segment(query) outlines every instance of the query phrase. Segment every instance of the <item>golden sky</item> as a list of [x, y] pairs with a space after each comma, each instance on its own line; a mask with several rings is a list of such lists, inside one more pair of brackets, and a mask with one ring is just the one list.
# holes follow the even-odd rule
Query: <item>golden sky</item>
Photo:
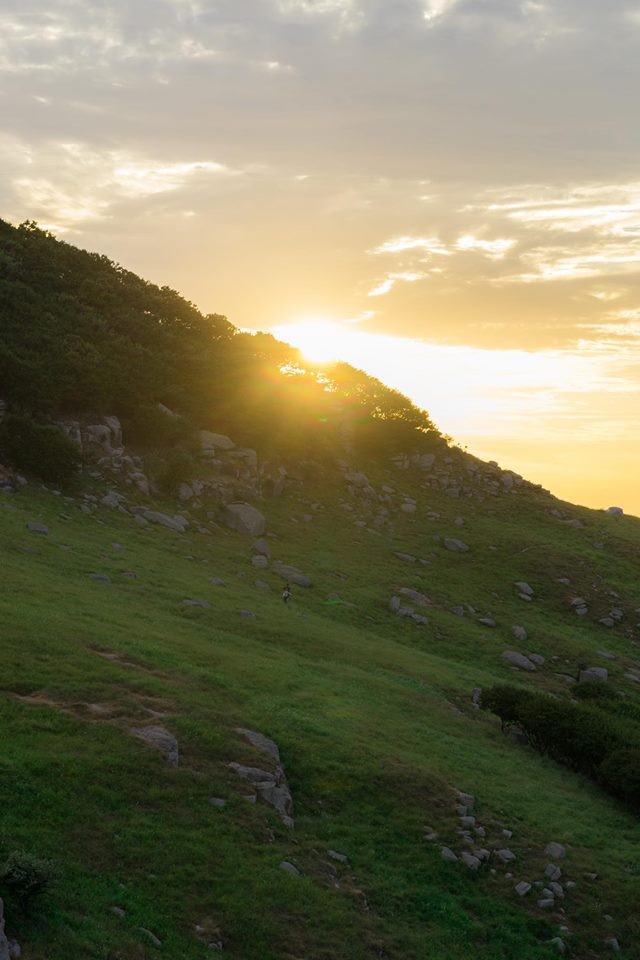
[[640, 189], [637, 93], [640, 79], [640, 4], [635, 0], [207, 0], [4, 0], [0, 14], [0, 216], [15, 222], [33, 218], [74, 244], [99, 250], [153, 281], [176, 288], [205, 311], [223, 312], [242, 329], [270, 329], [293, 342], [322, 346], [410, 394], [462, 446], [519, 471], [566, 499], [602, 508], [614, 504], [640, 515], [640, 451], [636, 439], [640, 418]]

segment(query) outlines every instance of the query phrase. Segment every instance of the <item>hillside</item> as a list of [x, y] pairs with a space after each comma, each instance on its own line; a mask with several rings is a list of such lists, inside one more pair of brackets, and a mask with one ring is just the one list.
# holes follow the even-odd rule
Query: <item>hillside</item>
[[[144, 345], [139, 327], [158, 291], [109, 263], [27, 228], [5, 227], [0, 288], [5, 451], [18, 460], [65, 434], [75, 459], [64, 483], [40, 479], [37, 468], [3, 459], [0, 499], [3, 634], [0, 858], [52, 860], [56, 876], [41, 897], [25, 898], [0, 869], [7, 935], [29, 960], [231, 957], [244, 960], [541, 960], [562, 954], [576, 958], [637, 957], [640, 922], [631, 907], [640, 892], [640, 840], [634, 808], [609, 795], [597, 781], [540, 753], [516, 726], [504, 731], [492, 712], [478, 708], [483, 692], [500, 682], [573, 702], [581, 670], [607, 669], [607, 687], [627, 709], [637, 709], [640, 521], [563, 504], [519, 477], [447, 445], [423, 411], [355, 370], [309, 371], [287, 346], [238, 335], [223, 318], [202, 320], [197, 312], [159, 348], [168, 325], [165, 312], [151, 322]], [[86, 345], [95, 333], [91, 377], [77, 386], [84, 344], [70, 360], [59, 347], [61, 317]], [[124, 331], [113, 364], [126, 363], [129, 400], [115, 393], [108, 362], [117, 317]], [[97, 263], [113, 301], [110, 315], [85, 287], [88, 263]], [[109, 287], [116, 271], [141, 294], [126, 324], [122, 292]], [[133, 381], [132, 342], [156, 365], [152, 376]], [[226, 371], [203, 409], [212, 363]], [[315, 420], [331, 429], [310, 435], [304, 424]], [[295, 413], [295, 443], [281, 434]], [[284, 582], [293, 585], [289, 603], [280, 598]], [[104, 368], [104, 390], [92, 377]]]

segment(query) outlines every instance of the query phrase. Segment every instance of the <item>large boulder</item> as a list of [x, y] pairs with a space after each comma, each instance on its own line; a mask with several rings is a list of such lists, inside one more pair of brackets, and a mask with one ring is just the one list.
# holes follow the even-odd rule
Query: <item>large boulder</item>
[[199, 433], [200, 444], [203, 452], [215, 452], [217, 449], [227, 451], [235, 449], [235, 443], [229, 437], [202, 429]]
[[224, 521], [228, 527], [242, 533], [256, 537], [260, 537], [265, 533], [266, 527], [266, 521], [264, 516], [253, 506], [245, 502], [228, 503], [225, 508]]
[[535, 664], [526, 656], [519, 652], [509, 650], [502, 653], [502, 658], [512, 665], [520, 669], [530, 672], [537, 670]]

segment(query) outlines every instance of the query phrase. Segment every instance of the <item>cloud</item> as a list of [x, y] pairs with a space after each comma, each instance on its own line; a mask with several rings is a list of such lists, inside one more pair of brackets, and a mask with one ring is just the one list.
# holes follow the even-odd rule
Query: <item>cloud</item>
[[118, 150], [99, 151], [83, 143], [51, 143], [36, 150], [24, 143], [6, 138], [0, 139], [0, 153], [6, 174], [4, 188], [10, 194], [4, 197], [4, 205], [22, 211], [26, 216], [40, 220], [47, 228], [64, 232], [86, 222], [108, 217], [116, 204], [131, 201], [150, 201], [157, 195], [178, 192], [198, 179], [226, 176], [234, 173], [223, 165], [213, 161], [185, 161], [173, 162], [159, 161]]

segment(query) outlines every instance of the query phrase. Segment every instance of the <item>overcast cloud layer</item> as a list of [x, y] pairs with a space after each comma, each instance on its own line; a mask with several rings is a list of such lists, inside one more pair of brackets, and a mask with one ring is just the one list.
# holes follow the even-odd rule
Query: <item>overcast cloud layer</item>
[[[637, 99], [640, 76], [640, 3], [621, 0], [250, 0], [100, 0], [4, 0], [0, 14], [0, 215], [14, 222], [34, 218], [70, 241], [108, 254], [146, 277], [175, 287], [207, 311], [224, 312], [238, 325], [261, 329], [315, 315], [351, 323], [364, 335], [392, 335], [475, 349], [533, 351], [594, 370], [592, 406], [586, 380], [580, 401], [545, 408], [544, 417], [571, 424], [575, 443], [595, 444], [606, 435], [622, 436], [638, 427], [640, 358], [640, 189]], [[528, 414], [519, 408], [513, 450], [515, 457]], [[615, 494], [615, 453], [603, 487]], [[489, 447], [493, 424], [488, 413], [482, 451]], [[531, 417], [540, 426], [540, 402], [531, 402]]]

